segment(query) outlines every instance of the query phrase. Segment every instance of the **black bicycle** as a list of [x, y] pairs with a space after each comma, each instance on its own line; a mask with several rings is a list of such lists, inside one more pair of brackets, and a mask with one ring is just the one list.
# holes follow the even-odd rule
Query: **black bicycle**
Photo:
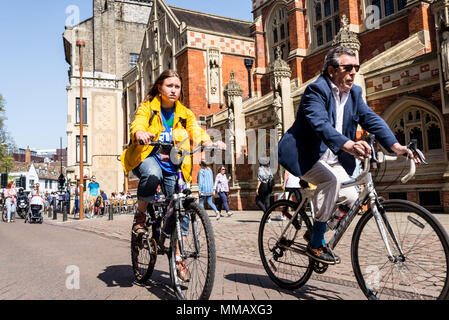
[[[159, 148], [169, 148], [172, 161], [177, 168], [177, 176], [174, 194], [168, 198], [156, 196], [154, 200], [149, 203], [147, 213], [146, 224], [148, 231], [139, 235], [132, 232], [131, 243], [131, 251], [132, 265], [137, 282], [144, 283], [150, 279], [157, 260], [157, 256], [167, 254], [168, 258], [171, 282], [177, 298], [181, 300], [206, 300], [210, 297], [214, 282], [216, 263], [216, 256], [214, 234], [208, 215], [204, 209], [196, 202], [196, 198], [192, 194], [189, 185], [185, 184], [181, 170], [181, 165], [184, 157], [192, 155], [196, 152], [204, 149], [211, 150], [217, 149], [213, 147], [199, 147], [190, 152], [177, 149], [172, 143], [150, 142], [152, 146]], [[185, 262], [190, 274], [190, 281], [183, 281], [177, 276], [176, 255], [180, 255]], [[171, 237], [169, 247], [162, 251], [158, 249], [159, 234], [163, 231]]]
[[[365, 159], [363, 172], [357, 177], [341, 184], [343, 188], [359, 185], [364, 185], [358, 198], [343, 220], [334, 228], [335, 232], [327, 245], [332, 249], [336, 247], [343, 235], [359, 212], [363, 213], [354, 230], [351, 245], [351, 258], [353, 270], [358, 284], [368, 299], [449, 299], [449, 241], [447, 232], [435, 217], [426, 209], [412, 202], [403, 200], [384, 200], [377, 195], [370, 172], [370, 159]], [[264, 268], [271, 279], [281, 287], [292, 290], [300, 287], [306, 283], [314, 271], [323, 274], [331, 265], [317, 262], [305, 254], [312, 230], [313, 206], [311, 212], [307, 212], [314, 193], [312, 189], [301, 189], [301, 199], [299, 203], [283, 200], [275, 202], [267, 211], [262, 218], [259, 230], [259, 252]], [[372, 144], [374, 137], [369, 136], [374, 161], [379, 163], [396, 160], [398, 158], [379, 153], [376, 158]], [[405, 183], [416, 174], [414, 160], [410, 159], [410, 171], [400, 180]], [[267, 224], [267, 220], [276, 216], [285, 216], [286, 220], [278, 219]], [[410, 144], [409, 148], [419, 155], [416, 145]], [[365, 205], [369, 206], [366, 212], [361, 208]]]

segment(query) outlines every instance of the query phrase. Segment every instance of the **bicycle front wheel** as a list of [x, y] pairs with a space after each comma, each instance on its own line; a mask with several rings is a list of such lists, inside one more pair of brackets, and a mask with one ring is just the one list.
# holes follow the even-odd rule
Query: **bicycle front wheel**
[[264, 267], [269, 277], [279, 286], [286, 289], [293, 290], [300, 287], [306, 283], [310, 277], [313, 271], [313, 262], [309, 257], [304, 254], [308, 242], [304, 238], [307, 231], [311, 233], [312, 223], [302, 208], [293, 221], [292, 219], [299, 204], [288, 200], [281, 200], [274, 203], [266, 212], [263, 216], [260, 224], [258, 237], [259, 253]]
[[[371, 210], [365, 213], [356, 226], [352, 239], [351, 252], [353, 269], [359, 285], [368, 299], [404, 299], [411, 300], [444, 299], [448, 299], [449, 249], [449, 242], [447, 233], [441, 225], [430, 212], [418, 205], [408, 201], [400, 200], [389, 200], [381, 203], [385, 211], [379, 210], [384, 222], [387, 235], [394, 258], [390, 259], [379, 231], [377, 223]], [[393, 234], [402, 250], [403, 255], [399, 253], [398, 245], [394, 243]]]
[[[173, 233], [171, 239], [171, 250], [169, 262], [170, 266], [170, 273], [177, 298], [181, 300], [208, 300], [212, 292], [215, 277], [216, 259], [215, 243], [213, 230], [208, 216], [205, 210], [195, 202], [190, 202], [186, 207], [185, 218], [181, 219], [181, 230], [182, 234], [181, 239], [183, 247], [182, 254], [179, 248], [178, 236], [176, 230]], [[185, 262], [190, 278], [188, 281], [183, 281], [178, 277], [177, 272], [176, 255], [179, 254]]]
[[138, 235], [131, 231], [131, 254], [132, 266], [135, 277], [138, 283], [145, 284], [150, 278], [154, 270], [155, 265], [157, 260], [157, 244], [154, 238], [154, 230], [155, 226], [151, 225], [146, 232]]

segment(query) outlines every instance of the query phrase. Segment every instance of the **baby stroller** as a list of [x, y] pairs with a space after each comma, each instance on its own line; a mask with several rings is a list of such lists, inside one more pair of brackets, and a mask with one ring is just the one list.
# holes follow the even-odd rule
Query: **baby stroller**
[[42, 224], [43, 220], [43, 215], [42, 217], [41, 211], [44, 205], [44, 202], [41, 196], [37, 195], [33, 195], [31, 200], [30, 203], [31, 209], [28, 213], [24, 222], [35, 223], [37, 223]]
[[28, 202], [29, 202], [27, 198], [23, 198], [18, 200], [17, 201], [17, 207], [16, 212], [20, 217], [21, 218], [25, 220], [29, 210], [29, 206]]

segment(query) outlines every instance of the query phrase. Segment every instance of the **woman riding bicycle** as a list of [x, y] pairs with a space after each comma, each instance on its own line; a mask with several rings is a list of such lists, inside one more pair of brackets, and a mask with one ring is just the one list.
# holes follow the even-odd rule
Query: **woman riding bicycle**
[[[198, 126], [194, 113], [182, 104], [182, 78], [175, 70], [165, 70], [156, 80], [145, 100], [137, 109], [135, 118], [131, 125], [130, 134], [132, 144], [125, 150], [121, 157], [122, 164], [126, 175], [131, 171], [139, 178], [137, 195], [138, 199], [138, 204], [132, 231], [137, 234], [146, 232], [145, 222], [148, 203], [153, 199], [160, 184], [167, 198], [173, 194], [176, 180], [176, 168], [170, 157], [170, 150], [160, 150], [148, 145], [151, 141], [173, 142], [176, 147], [189, 152], [191, 144], [195, 145], [212, 146], [211, 138]], [[192, 157], [185, 157], [181, 166], [184, 179], [186, 183], [191, 183]], [[188, 271], [183, 260], [178, 255], [177, 260], [178, 276], [183, 280], [189, 278]], [[220, 148], [225, 149], [226, 147], [222, 141], [215, 144]], [[163, 247], [164, 236], [162, 232], [159, 245]]]

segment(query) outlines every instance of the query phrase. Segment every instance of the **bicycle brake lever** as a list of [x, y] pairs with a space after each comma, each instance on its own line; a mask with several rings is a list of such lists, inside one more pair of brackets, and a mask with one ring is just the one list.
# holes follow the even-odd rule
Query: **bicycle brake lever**
[[372, 158], [377, 164], [379, 161], [377, 157], [377, 155], [375, 151], [374, 144], [375, 139], [375, 135], [371, 134], [370, 134], [365, 138], [366, 142], [370, 145]]
[[415, 139], [411, 139], [407, 147], [409, 149], [415, 154], [416, 154], [421, 162], [422, 163], [425, 165], [429, 164], [427, 163], [429, 162], [425, 161], [424, 156], [422, 152], [422, 151], [417, 148], [417, 140]]

